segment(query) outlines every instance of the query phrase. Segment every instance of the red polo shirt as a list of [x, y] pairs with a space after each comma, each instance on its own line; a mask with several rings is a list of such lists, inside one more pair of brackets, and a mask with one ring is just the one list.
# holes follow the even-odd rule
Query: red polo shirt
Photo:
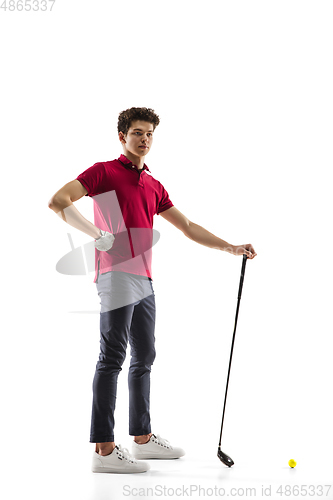
[[115, 235], [115, 240], [111, 249], [107, 252], [95, 250], [95, 283], [99, 272], [120, 271], [148, 277], [152, 280], [152, 270], [153, 218], [154, 214], [159, 214], [173, 206], [168, 194], [162, 184], [147, 172], [151, 172], [145, 164], [141, 171], [123, 154], [119, 158], [112, 161], [96, 163], [79, 175], [77, 179], [88, 191], [87, 196], [93, 197], [94, 207], [94, 225]]

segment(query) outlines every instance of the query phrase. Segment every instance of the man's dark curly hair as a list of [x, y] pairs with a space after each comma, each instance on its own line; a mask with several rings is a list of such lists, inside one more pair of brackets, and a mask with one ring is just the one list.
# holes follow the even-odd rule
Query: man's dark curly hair
[[155, 113], [153, 109], [143, 107], [139, 108], [137, 107], [133, 107], [124, 111], [119, 114], [118, 121], [118, 133], [123, 132], [125, 136], [126, 136], [131, 125], [132, 121], [140, 120], [148, 122], [152, 124], [154, 130], [160, 122], [159, 116]]

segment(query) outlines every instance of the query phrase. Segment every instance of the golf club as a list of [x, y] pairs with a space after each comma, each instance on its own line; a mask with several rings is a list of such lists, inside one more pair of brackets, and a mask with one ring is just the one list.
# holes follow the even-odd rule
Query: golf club
[[226, 403], [230, 372], [231, 365], [233, 352], [234, 343], [238, 316], [240, 302], [242, 291], [243, 283], [244, 279], [247, 257], [244, 253], [243, 258], [238, 295], [238, 299], [237, 304], [235, 321], [231, 349], [227, 379], [226, 386], [224, 403], [222, 419], [221, 429], [219, 442], [217, 455], [221, 462], [225, 464], [226, 466], [230, 467], [234, 465], [234, 461], [226, 454], [221, 450], [221, 445], [222, 433], [225, 411]]

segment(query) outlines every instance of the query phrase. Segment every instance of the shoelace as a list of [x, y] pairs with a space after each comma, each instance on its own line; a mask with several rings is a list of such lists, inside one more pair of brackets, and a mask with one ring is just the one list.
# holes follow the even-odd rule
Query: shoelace
[[118, 445], [117, 447], [119, 451], [125, 459], [131, 462], [133, 462], [133, 460], [130, 454], [128, 449], [126, 448], [122, 448], [121, 445]]
[[156, 435], [155, 436], [157, 440], [158, 440], [160, 444], [166, 446], [170, 448], [172, 448], [172, 447], [169, 441], [165, 439], [164, 439], [158, 434]]

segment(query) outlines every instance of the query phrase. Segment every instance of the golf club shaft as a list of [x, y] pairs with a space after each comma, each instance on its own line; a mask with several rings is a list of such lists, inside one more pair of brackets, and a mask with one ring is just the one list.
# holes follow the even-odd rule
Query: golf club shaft
[[227, 379], [226, 386], [224, 403], [221, 428], [219, 443], [219, 448], [221, 445], [222, 434], [225, 411], [227, 395], [230, 373], [232, 359], [234, 343], [237, 324], [238, 314], [244, 279], [247, 257], [244, 253], [242, 265], [240, 281], [238, 294], [238, 298], [236, 312], [234, 328], [231, 349], [229, 364]]

